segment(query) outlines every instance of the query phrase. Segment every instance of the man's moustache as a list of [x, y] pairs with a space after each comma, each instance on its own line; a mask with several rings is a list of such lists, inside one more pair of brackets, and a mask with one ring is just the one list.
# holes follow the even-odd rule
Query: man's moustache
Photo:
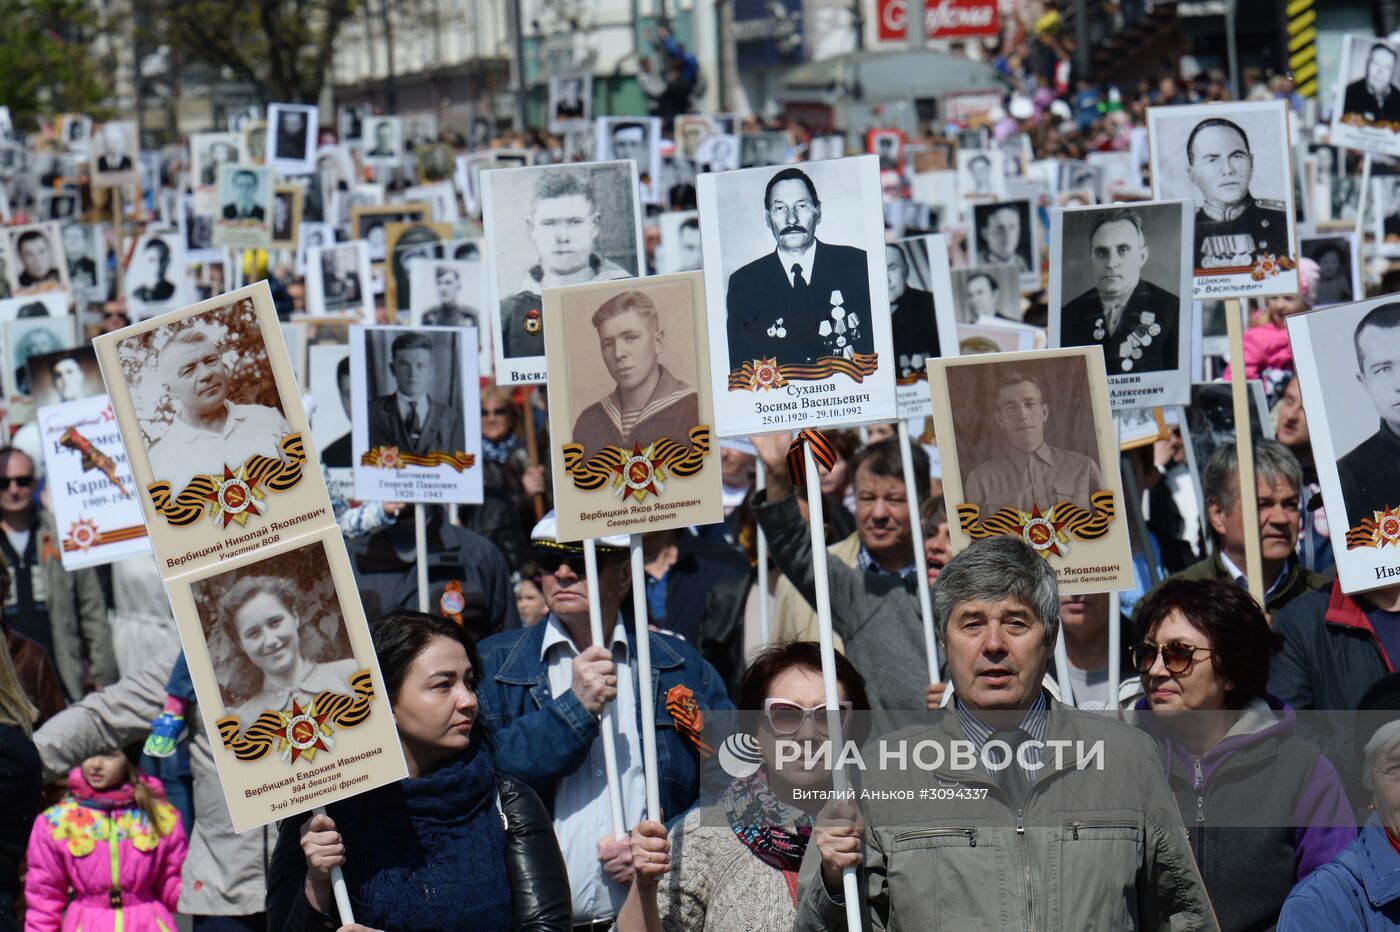
[[806, 228], [798, 225], [793, 225], [784, 228], [781, 230], [780, 235], [786, 235], [790, 233], [804, 233], [808, 232]]

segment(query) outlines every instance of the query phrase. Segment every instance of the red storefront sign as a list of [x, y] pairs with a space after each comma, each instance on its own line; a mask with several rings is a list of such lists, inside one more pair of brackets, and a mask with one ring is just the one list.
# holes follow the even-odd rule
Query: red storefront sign
[[[995, 36], [998, 32], [997, 0], [925, 0], [925, 16], [928, 39], [941, 39]], [[884, 41], [905, 41], [909, 7], [907, 0], [877, 0], [878, 38]]]

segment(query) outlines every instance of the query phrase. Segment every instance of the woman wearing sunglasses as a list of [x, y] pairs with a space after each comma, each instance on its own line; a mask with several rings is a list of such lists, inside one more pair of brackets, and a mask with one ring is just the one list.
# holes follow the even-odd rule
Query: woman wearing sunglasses
[[1154, 737], [1222, 931], [1273, 928], [1285, 899], [1295, 884], [1344, 849], [1356, 835], [1350, 806], [1337, 773], [1328, 759], [1297, 735], [1294, 710], [1265, 690], [1271, 658], [1282, 643], [1246, 590], [1228, 581], [1169, 580], [1140, 603], [1139, 621], [1145, 637], [1132, 654], [1146, 696], [1136, 704], [1141, 726]]
[[[643, 820], [631, 834], [635, 881], [617, 920], [617, 932], [726, 932], [740, 928], [749, 932], [789, 932], [796, 917], [797, 873], [822, 800], [797, 800], [798, 791], [830, 789], [832, 777], [827, 769], [803, 768], [799, 762], [778, 763], [779, 742], [795, 741], [813, 753], [828, 734], [819, 648], [815, 642], [801, 641], [771, 646], [755, 657], [741, 681], [739, 709], [739, 720], [741, 730], [757, 738], [753, 773], [733, 780], [717, 803], [692, 809], [669, 833], [659, 821]], [[859, 727], [847, 729], [852, 712], [870, 709], [862, 676], [841, 653], [835, 654], [843, 741], [860, 741]]]

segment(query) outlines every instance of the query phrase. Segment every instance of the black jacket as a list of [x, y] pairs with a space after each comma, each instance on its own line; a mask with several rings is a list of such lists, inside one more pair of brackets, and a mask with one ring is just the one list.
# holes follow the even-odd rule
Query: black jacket
[[[502, 773], [496, 777], [501, 808], [506, 821], [506, 863], [512, 895], [512, 929], [521, 932], [568, 932], [572, 926], [572, 902], [566, 866], [554, 833], [552, 820], [540, 799], [526, 784]], [[332, 932], [342, 926], [337, 917], [316, 911], [303, 894], [306, 866], [300, 847], [300, 827], [310, 816], [310, 812], [283, 822], [268, 873], [267, 914], [269, 932]], [[470, 927], [470, 916], [463, 916], [462, 929]]]
[[[698, 648], [702, 628], [706, 623], [706, 600], [718, 584], [731, 578], [745, 576], [747, 563], [743, 556], [735, 550], [712, 540], [699, 537], [687, 529], [681, 529], [676, 535], [677, 559], [665, 578], [665, 618], [649, 618], [650, 623], [680, 636]], [[625, 616], [631, 616], [631, 600], [627, 599], [622, 610]]]
[[1396, 494], [1392, 477], [1397, 459], [1400, 455], [1400, 440], [1386, 423], [1382, 422], [1377, 431], [1338, 460], [1338, 469], [1347, 521], [1353, 526], [1381, 511], [1400, 506], [1400, 494]]
[[[1061, 313], [1061, 346], [1103, 345], [1107, 372], [1111, 375], [1133, 372], [1170, 370], [1176, 368], [1178, 351], [1178, 322], [1181, 316], [1178, 296], [1142, 278], [1128, 299], [1117, 326], [1111, 333], [1106, 331], [1104, 308], [1096, 288], [1090, 289], [1065, 305]], [[1119, 350], [1134, 332], [1151, 340], [1139, 349], [1142, 356], [1125, 360]], [[1154, 324], [1160, 331], [1153, 336], [1147, 328]], [[1144, 314], [1151, 314], [1150, 319], [1144, 320]]]
[[1400, 93], [1392, 86], [1383, 101], [1370, 91], [1364, 78], [1346, 86], [1344, 97], [1343, 114], [1356, 114], [1371, 122], [1400, 122]]

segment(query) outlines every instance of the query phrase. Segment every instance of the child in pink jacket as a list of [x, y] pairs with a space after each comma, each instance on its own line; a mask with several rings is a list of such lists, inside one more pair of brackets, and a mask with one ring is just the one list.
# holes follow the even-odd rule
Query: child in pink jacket
[[25, 884], [26, 932], [117, 932], [175, 932], [174, 915], [181, 887], [181, 868], [189, 846], [177, 811], [165, 799], [161, 782], [132, 768], [120, 750], [88, 758], [68, 775], [69, 795], [37, 816], [27, 848], [28, 871]]

